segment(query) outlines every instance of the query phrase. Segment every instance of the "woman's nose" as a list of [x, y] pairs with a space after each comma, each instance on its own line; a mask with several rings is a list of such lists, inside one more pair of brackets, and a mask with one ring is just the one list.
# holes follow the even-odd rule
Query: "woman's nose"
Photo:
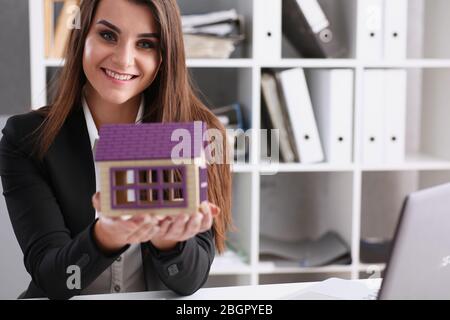
[[114, 64], [115, 64], [122, 69], [126, 69], [128, 67], [133, 65], [134, 63], [134, 56], [135, 54], [133, 45], [128, 43], [123, 43], [115, 48], [115, 52], [112, 59]]

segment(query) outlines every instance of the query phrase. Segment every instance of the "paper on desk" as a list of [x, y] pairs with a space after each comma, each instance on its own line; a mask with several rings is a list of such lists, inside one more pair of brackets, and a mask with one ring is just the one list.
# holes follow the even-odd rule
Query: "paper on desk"
[[312, 299], [323, 299], [352, 300], [368, 300], [376, 298], [377, 289], [371, 288], [362, 283], [350, 280], [346, 280], [337, 278], [330, 278], [293, 294], [283, 297], [284, 300], [295, 300]]

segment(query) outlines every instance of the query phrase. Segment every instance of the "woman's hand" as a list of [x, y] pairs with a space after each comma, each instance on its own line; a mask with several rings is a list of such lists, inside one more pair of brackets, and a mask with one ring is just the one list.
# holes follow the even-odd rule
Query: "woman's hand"
[[[101, 216], [97, 222], [94, 231], [96, 239], [101, 249], [106, 252], [112, 252], [117, 251], [127, 244], [139, 243], [151, 241], [154, 246], [160, 250], [169, 250], [175, 247], [178, 242], [184, 241], [198, 234], [209, 230], [212, 226], [214, 217], [220, 213], [220, 208], [213, 204], [205, 201], [201, 204], [199, 212], [192, 215], [182, 214], [175, 216], [160, 217], [147, 214], [136, 215], [127, 220], [117, 217], [113, 218], [109, 217]], [[93, 205], [97, 212], [101, 212], [100, 201], [100, 194], [98, 191], [92, 198]]]
[[204, 232], [210, 229], [213, 223], [213, 218], [220, 213], [220, 208], [213, 204], [205, 201], [201, 204], [199, 212], [196, 213], [190, 216], [186, 214], [181, 214], [174, 217], [166, 217], [159, 223], [160, 229], [158, 233], [150, 240], [154, 246], [160, 250], [171, 250], [179, 242], [184, 241], [195, 236], [196, 234]]
[[[119, 250], [127, 244], [135, 244], [149, 241], [160, 231], [159, 222], [161, 218], [156, 217], [146, 214], [139, 214], [141, 215], [136, 215], [126, 221], [119, 217], [110, 217], [100, 216], [94, 228], [94, 236], [101, 250], [106, 253], [112, 253]], [[95, 209], [99, 212], [101, 211], [100, 202], [100, 194], [98, 191], [92, 198], [92, 202]]]

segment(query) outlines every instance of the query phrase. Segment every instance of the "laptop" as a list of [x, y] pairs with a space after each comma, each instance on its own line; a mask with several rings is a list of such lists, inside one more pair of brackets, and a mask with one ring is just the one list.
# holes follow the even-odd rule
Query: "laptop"
[[393, 245], [379, 292], [376, 288], [364, 288], [363, 283], [332, 278], [285, 298], [292, 299], [378, 299], [382, 300], [401, 299], [450, 299], [450, 238], [450, 183], [411, 193], [405, 199], [395, 233]]

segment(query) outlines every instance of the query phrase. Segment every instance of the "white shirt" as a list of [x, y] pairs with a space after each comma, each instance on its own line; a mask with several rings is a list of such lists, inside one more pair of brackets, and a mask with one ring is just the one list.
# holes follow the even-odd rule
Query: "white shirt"
[[[125, 292], [139, 292], [146, 291], [140, 244], [133, 244], [109, 267], [95, 280], [86, 288], [80, 293], [85, 294], [99, 294]], [[99, 134], [86, 100], [83, 94], [82, 99], [83, 110], [90, 140], [91, 146], [93, 153], [96, 142], [99, 138]], [[141, 122], [144, 109], [144, 97], [142, 97], [139, 109], [135, 122], [137, 123]], [[97, 167], [94, 161], [96, 182], [96, 192], [100, 191], [100, 179]], [[98, 218], [98, 213], [96, 210], [95, 217]]]

